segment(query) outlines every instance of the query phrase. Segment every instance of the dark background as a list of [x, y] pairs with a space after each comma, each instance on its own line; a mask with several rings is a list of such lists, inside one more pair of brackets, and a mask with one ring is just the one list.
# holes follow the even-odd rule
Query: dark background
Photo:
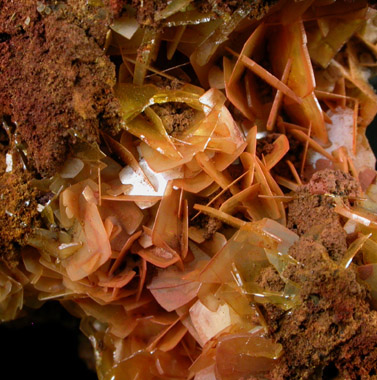
[[[371, 125], [368, 127], [367, 132], [367, 136], [369, 140], [369, 142], [376, 156], [377, 156], [377, 117], [376, 117]], [[377, 75], [370, 80], [370, 82], [374, 87], [376, 91], [377, 89]]]
[[95, 372], [89, 370], [85, 363], [79, 356], [79, 346], [89, 341], [79, 332], [79, 320], [73, 317], [56, 301], [46, 303], [41, 309], [32, 312], [26, 317], [0, 326], [0, 380], [98, 380]]

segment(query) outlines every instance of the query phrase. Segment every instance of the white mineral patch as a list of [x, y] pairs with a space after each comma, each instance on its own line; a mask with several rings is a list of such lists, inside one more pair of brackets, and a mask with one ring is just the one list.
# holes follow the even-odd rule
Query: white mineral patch
[[6, 172], [11, 172], [13, 169], [13, 158], [11, 154], [7, 153], [6, 156]]
[[157, 173], [152, 170], [143, 157], [139, 162], [140, 167], [141, 167], [151, 183], [149, 185], [146, 180], [135, 172], [133, 170], [130, 166], [125, 167], [120, 171], [119, 176], [121, 182], [126, 185], [131, 184], [132, 188], [128, 194], [131, 195], [142, 195], [146, 196], [150, 195], [157, 196], [163, 196], [166, 188], [166, 186], [169, 180], [178, 178], [182, 178], [183, 174], [180, 170], [176, 169], [167, 171], [162, 173]]
[[[357, 140], [357, 153], [356, 158], [353, 152], [353, 110], [349, 108], [344, 108], [338, 107], [333, 111], [328, 111], [328, 114], [333, 124], [326, 124], [329, 138], [332, 144], [327, 148], [324, 149], [330, 153], [343, 145], [347, 150], [348, 154], [352, 159], [357, 170], [359, 171], [367, 167], [370, 168], [375, 166], [375, 158], [371, 150], [364, 134], [365, 130], [360, 128], [358, 129]], [[313, 167], [318, 159], [323, 159], [324, 157], [319, 153], [309, 150], [308, 158]]]

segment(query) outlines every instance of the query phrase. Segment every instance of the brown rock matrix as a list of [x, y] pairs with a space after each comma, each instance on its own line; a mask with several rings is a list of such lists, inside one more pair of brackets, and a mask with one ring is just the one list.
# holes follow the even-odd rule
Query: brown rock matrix
[[104, 42], [108, 25], [111, 21], [112, 13], [110, 9], [96, 5], [90, 5], [91, 1], [40, 2], [33, 0], [21, 0], [16, 2], [0, 1], [0, 114], [8, 115], [17, 126], [15, 132], [19, 140], [27, 144], [28, 163], [43, 176], [53, 175], [65, 160], [70, 144], [75, 143], [76, 135], [90, 142], [98, 139], [100, 127], [114, 130], [117, 126], [117, 103], [113, 96], [112, 88], [115, 83], [115, 67], [106, 56], [101, 46]]
[[346, 249], [346, 234], [340, 223], [339, 216], [333, 212], [334, 202], [332, 195], [344, 197], [345, 202], [359, 195], [359, 185], [353, 177], [339, 170], [333, 170], [328, 169], [315, 173], [307, 185], [300, 187], [296, 195], [297, 199], [293, 200], [289, 205], [288, 210], [288, 221], [287, 226], [300, 236], [309, 232], [316, 233], [319, 237], [319, 242], [324, 245], [332, 259], [337, 260], [342, 257]]
[[[299, 285], [302, 304], [289, 312], [282, 314], [266, 312], [271, 320], [270, 324], [274, 338], [284, 346], [285, 353], [281, 361], [271, 375], [271, 379], [304, 379], [315, 378], [322, 379], [328, 371], [337, 371], [343, 375], [348, 374], [350, 379], [368, 379], [373, 375], [377, 364], [377, 312], [371, 311], [367, 299], [367, 291], [356, 280], [356, 275], [352, 269], [342, 269], [330, 259], [325, 248], [312, 238], [303, 237], [290, 249], [290, 255], [299, 261], [300, 265], [289, 265], [283, 272], [283, 276]], [[361, 344], [360, 340], [362, 335], [364, 339]], [[363, 351], [368, 352], [367, 357]]]
[[162, 120], [166, 129], [167, 133], [175, 137], [186, 130], [190, 126], [192, 119], [195, 115], [195, 111], [190, 107], [183, 103], [167, 103], [162, 105], [156, 105], [152, 106], [153, 109]]
[[[37, 210], [37, 198], [40, 194], [36, 189], [31, 186], [32, 175], [23, 168], [23, 164], [18, 153], [8, 154], [12, 155], [12, 161], [13, 171], [6, 172], [5, 151], [0, 149], [0, 246], [0, 259], [5, 261], [9, 265], [16, 265], [18, 261], [18, 248], [26, 243], [26, 238], [33, 228], [39, 226], [38, 219], [39, 213]], [[2, 148], [2, 144], [0, 144], [0, 148]]]
[[[368, 300], [368, 289], [358, 282], [352, 266], [346, 269], [337, 263], [347, 249], [346, 236], [338, 217], [332, 209], [333, 200], [329, 195], [356, 196], [359, 192], [358, 184], [352, 177], [338, 170], [324, 170], [313, 175], [312, 180], [298, 191], [298, 198], [289, 204], [289, 227], [300, 235], [300, 239], [290, 249], [289, 253], [299, 264], [287, 264], [281, 277], [296, 284], [299, 288], [300, 304], [287, 312], [272, 305], [266, 305], [263, 309], [272, 337], [284, 346], [284, 355], [269, 377], [274, 380], [293, 379], [331, 379], [338, 375], [348, 379], [374, 379], [376, 375], [377, 361], [377, 311], [371, 310]], [[267, 268], [260, 274], [258, 282], [264, 289], [272, 291], [281, 291], [285, 285], [274, 268]]]

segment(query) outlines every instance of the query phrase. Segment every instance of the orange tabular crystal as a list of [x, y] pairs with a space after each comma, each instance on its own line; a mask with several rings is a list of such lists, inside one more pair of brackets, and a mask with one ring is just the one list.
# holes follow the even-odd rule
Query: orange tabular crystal
[[[196, 7], [194, 2], [177, 0], [156, 11], [156, 19], [164, 25], [164, 31], [150, 27], [132, 29], [130, 35], [115, 34], [109, 48], [124, 59], [120, 80], [116, 87], [125, 129], [121, 136], [102, 134], [104, 154], [97, 150], [95, 157], [75, 151], [68, 167], [46, 186], [55, 196], [46, 210], [61, 231], [41, 229], [30, 237], [29, 244], [36, 248], [23, 248], [23, 263], [16, 273], [0, 266], [0, 280], [5, 284], [0, 296], [0, 320], [12, 319], [22, 302], [22, 285], [32, 289], [34, 299], [59, 299], [83, 318], [83, 328], [93, 341], [102, 342], [95, 346], [98, 370], [103, 380], [184, 378], [230, 380], [260, 375], [274, 368], [283, 352], [282, 346], [264, 335], [268, 324], [259, 311], [260, 304], [269, 303], [285, 311], [299, 306], [300, 288], [287, 280], [281, 291], [267, 291], [256, 283], [262, 269], [274, 267], [281, 276], [288, 265], [302, 265], [287, 253], [300, 237], [286, 228], [286, 202], [295, 199], [295, 193], [285, 194], [286, 189], [296, 191], [306, 180], [296, 170], [295, 144], [298, 140], [312, 156], [314, 150], [336, 166], [357, 176], [360, 168], [351, 153], [363, 151], [359, 129], [376, 114], [376, 96], [362, 76], [355, 41], [350, 39], [361, 19], [363, 6], [347, 5], [359, 12], [338, 37], [329, 27], [335, 16], [345, 20], [350, 14], [329, 2], [307, 0], [284, 8], [260, 21], [247, 19], [248, 6], [237, 8], [233, 19], [223, 15], [217, 20], [212, 12], [201, 26], [202, 14], [192, 9], [176, 12], [182, 6]], [[362, 280], [371, 286], [373, 303], [377, 298], [374, 273], [376, 228], [375, 206], [365, 203], [349, 204], [336, 200], [334, 211], [351, 221], [343, 228], [364, 234], [351, 244], [339, 266], [347, 268], [360, 249], [365, 263], [357, 269]], [[226, 96], [218, 89], [203, 89], [180, 80], [159, 85], [155, 74], [170, 82], [182, 67], [164, 73], [153, 67], [160, 38], [169, 42], [168, 54], [186, 54], [201, 83], [217, 83], [222, 74]], [[153, 105], [182, 102], [194, 112], [186, 130], [168, 131]], [[311, 58], [336, 69], [340, 76], [332, 88], [317, 90]], [[334, 117], [345, 116], [353, 114], [353, 149], [337, 145], [331, 129], [340, 128]], [[272, 150], [262, 154], [257, 150], [257, 142], [275, 122], [280, 133], [272, 144]], [[209, 238], [204, 229], [213, 221], [224, 222]], [[317, 47], [330, 41], [335, 43], [322, 58], [318, 54]], [[4, 299], [11, 299], [7, 313], [1, 313]], [[334, 53], [345, 43], [344, 60]], [[302, 169], [310, 164], [305, 152]], [[126, 69], [135, 76], [124, 75]], [[146, 44], [137, 51], [140, 42]]]

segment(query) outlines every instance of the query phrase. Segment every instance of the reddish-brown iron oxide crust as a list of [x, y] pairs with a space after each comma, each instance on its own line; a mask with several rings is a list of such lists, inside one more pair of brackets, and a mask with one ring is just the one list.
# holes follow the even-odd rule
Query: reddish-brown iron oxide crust
[[[346, 236], [339, 217], [333, 210], [333, 199], [330, 195], [356, 197], [359, 193], [358, 183], [350, 176], [338, 170], [334, 171], [329, 169], [315, 173], [309, 183], [298, 190], [296, 199], [288, 205], [288, 227], [300, 235], [300, 240], [293, 245], [288, 253], [302, 265], [288, 265], [283, 273], [284, 277], [299, 285], [302, 304], [287, 313], [272, 305], [265, 306], [263, 310], [269, 327], [271, 336], [283, 345], [285, 354], [270, 376], [272, 380], [293, 379], [330, 379], [338, 371], [343, 375], [348, 374], [348, 379], [374, 379], [376, 375], [377, 361], [377, 312], [370, 309], [367, 289], [357, 281], [354, 268], [342, 269], [338, 264], [347, 250]], [[279, 275], [274, 269], [269, 268], [261, 273], [259, 280], [260, 286], [272, 291], [281, 291], [285, 286]]]
[[[98, 140], [100, 127], [112, 131], [116, 130], [118, 125], [117, 102], [114, 98], [112, 88], [115, 82], [115, 67], [103, 51], [107, 31], [114, 13], [119, 13], [119, 2], [113, 0], [108, 7], [89, 6], [87, 1], [75, 0], [42, 3], [34, 0], [11, 1], [0, 0], [0, 117], [8, 121], [1, 129], [0, 142], [0, 257], [8, 263], [17, 262], [17, 247], [23, 244], [27, 235], [38, 222], [37, 200], [38, 192], [29, 184], [35, 175], [47, 176], [54, 175], [64, 162], [77, 136], [91, 142]], [[13, 170], [6, 172], [5, 157], [7, 153], [13, 156]], [[29, 170], [22, 169], [24, 165], [17, 151], [22, 147], [26, 153], [25, 160]]]
[[0, 258], [10, 265], [16, 265], [18, 260], [17, 249], [20, 245], [25, 244], [25, 237], [31, 232], [33, 227], [37, 227], [39, 224], [38, 219], [37, 200], [40, 195], [38, 191], [30, 186], [30, 182], [33, 178], [31, 174], [23, 169], [23, 165], [19, 156], [15, 156], [13, 162], [13, 170], [10, 172], [5, 172], [6, 169], [5, 156], [2, 151], [2, 145], [0, 141], [0, 173], [3, 173], [0, 177], [0, 193], [1, 197], [0, 206]]
[[64, 161], [71, 145], [75, 140], [74, 133], [90, 142], [98, 140], [99, 126], [114, 129], [117, 124], [117, 104], [113, 97], [112, 87], [115, 83], [115, 68], [102, 49], [108, 26], [112, 18], [111, 10], [104, 7], [91, 7], [86, 5], [86, 1], [74, 1], [43, 3], [31, 0], [11, 1], [0, 1], [0, 114], [8, 115], [16, 126], [15, 132], [19, 141], [27, 144], [27, 162], [43, 176], [55, 174]]

